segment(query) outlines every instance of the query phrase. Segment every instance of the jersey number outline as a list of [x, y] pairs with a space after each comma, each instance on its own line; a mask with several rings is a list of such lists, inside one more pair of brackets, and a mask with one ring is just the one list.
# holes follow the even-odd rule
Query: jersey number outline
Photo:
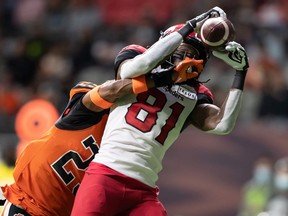
[[[164, 93], [156, 89], [151, 89], [147, 92], [139, 94], [136, 98], [138, 102], [131, 104], [125, 116], [125, 119], [128, 124], [136, 128], [144, 133], [151, 131], [153, 127], [156, 123], [158, 117], [157, 113], [162, 111], [167, 101], [167, 99]], [[172, 111], [170, 115], [166, 120], [165, 124], [161, 129], [160, 134], [154, 139], [162, 145], [164, 145], [165, 141], [168, 136], [169, 132], [174, 128], [178, 119], [184, 108], [182, 104], [175, 102], [169, 107]], [[145, 119], [141, 120], [137, 117], [140, 112], [145, 112], [146, 114]], [[154, 104], [148, 103], [150, 97], [154, 98]]]
[[[77, 173], [73, 173], [74, 170], [84, 171], [86, 170], [89, 164], [93, 159], [96, 153], [98, 153], [99, 147], [95, 139], [92, 135], [90, 135], [82, 141], [81, 142], [81, 143], [86, 150], [91, 152], [87, 159], [83, 159], [79, 153], [73, 150], [68, 151], [57, 159], [54, 163], [51, 164], [52, 169], [53, 169], [61, 180], [69, 189], [74, 195], [76, 194], [78, 189], [80, 185], [80, 182], [76, 181], [77, 182], [74, 181], [79, 174]], [[71, 169], [65, 166], [68, 164], [73, 164], [73, 168]]]

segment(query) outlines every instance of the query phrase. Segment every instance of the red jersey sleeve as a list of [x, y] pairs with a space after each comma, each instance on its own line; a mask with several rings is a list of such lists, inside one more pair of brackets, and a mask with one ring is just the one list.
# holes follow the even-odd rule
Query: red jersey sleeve
[[198, 99], [197, 104], [201, 104], [206, 103], [213, 104], [214, 98], [213, 94], [212, 93], [207, 87], [202, 84], [199, 84], [199, 85], [195, 87], [195, 91], [196, 89]]
[[117, 77], [117, 72], [119, 67], [122, 62], [128, 59], [131, 59], [140, 54], [144, 53], [146, 50], [147, 49], [139, 45], [132, 44], [132, 45], [127, 46], [122, 49], [118, 54], [115, 59], [114, 64], [115, 77]]

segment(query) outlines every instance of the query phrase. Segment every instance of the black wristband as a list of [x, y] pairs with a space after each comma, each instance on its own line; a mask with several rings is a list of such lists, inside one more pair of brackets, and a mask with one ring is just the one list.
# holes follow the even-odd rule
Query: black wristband
[[6, 199], [2, 199], [4, 200], [0, 199], [0, 206], [4, 206]]
[[178, 33], [182, 35], [183, 39], [185, 39], [190, 33], [194, 31], [194, 30], [193, 26], [189, 25], [191, 24], [187, 22], [182, 28], [178, 30]]
[[154, 80], [155, 87], [159, 87], [168, 86], [173, 84], [172, 78], [172, 74], [173, 70], [165, 72], [158, 72], [152, 73], [150, 74], [152, 79]]
[[232, 88], [234, 88], [238, 89], [243, 90], [246, 76], [247, 72], [247, 70], [242, 71], [236, 70], [235, 77], [234, 75], [234, 80], [232, 86]]

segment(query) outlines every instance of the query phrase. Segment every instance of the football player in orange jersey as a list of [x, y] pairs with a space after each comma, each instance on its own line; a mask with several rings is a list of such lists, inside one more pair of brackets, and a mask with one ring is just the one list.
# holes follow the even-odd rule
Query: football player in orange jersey
[[119, 98], [132, 93], [137, 94], [145, 91], [149, 88], [170, 85], [177, 78], [178, 74], [173, 67], [147, 75], [143, 75], [133, 79], [115, 80], [108, 81], [100, 85], [89, 82], [81, 82], [71, 89], [69, 101], [67, 106], [61, 116], [51, 128], [39, 139], [33, 141], [27, 145], [17, 159], [13, 175], [15, 183], [1, 187], [4, 197], [7, 199], [1, 216], [10, 216], [19, 214], [24, 215], [63, 216], [70, 215], [75, 195], [88, 165], [98, 151], [106, 122], [109, 113], [109, 109], [113, 102]]

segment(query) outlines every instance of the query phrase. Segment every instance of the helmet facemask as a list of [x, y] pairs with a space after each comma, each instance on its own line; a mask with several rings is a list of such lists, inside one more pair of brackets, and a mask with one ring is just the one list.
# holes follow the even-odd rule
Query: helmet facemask
[[[193, 46], [190, 44], [183, 42], [185, 43], [181, 43], [180, 45], [168, 59], [161, 65], [163, 69], [164, 68], [167, 68], [172, 66], [176, 66], [183, 60], [187, 57], [193, 59], [200, 60], [202, 59], [205, 63], [205, 59], [201, 58], [202, 57], [201, 54], [198, 49], [197, 49]], [[193, 66], [190, 66], [192, 67], [187, 69], [189, 70], [199, 72], [197, 68]], [[199, 77], [198, 75], [197, 79]]]

